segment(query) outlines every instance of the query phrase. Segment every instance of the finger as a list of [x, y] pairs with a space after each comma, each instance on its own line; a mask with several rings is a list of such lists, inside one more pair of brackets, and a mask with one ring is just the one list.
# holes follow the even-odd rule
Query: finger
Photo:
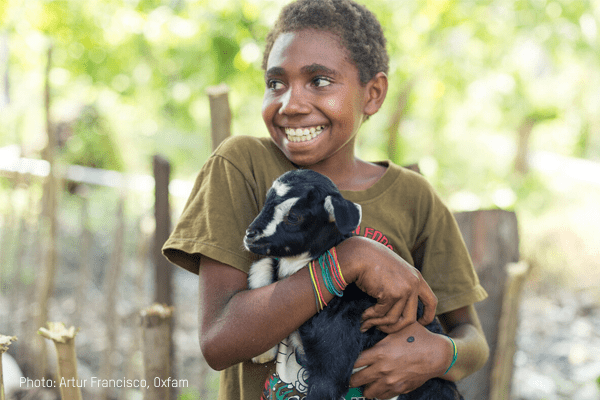
[[373, 352], [375, 351], [371, 348], [365, 350], [361, 352], [359, 356], [355, 362], [354, 367], [353, 374], [359, 372], [358, 370], [370, 365], [374, 362], [371, 356]]
[[383, 318], [389, 311], [394, 305], [394, 304], [381, 303], [379, 302], [374, 305], [368, 308], [363, 312], [362, 317], [363, 322], [368, 319]]
[[[372, 375], [368, 370], [368, 365], [364, 365], [361, 369], [357, 371], [352, 374], [349, 383], [349, 387], [360, 387], [369, 383], [373, 381]], [[355, 368], [361, 368], [355, 365]]]
[[363, 397], [369, 399], [388, 399], [395, 398], [396, 394], [391, 391], [385, 391], [381, 388], [378, 388], [376, 384], [375, 383], [364, 386], [366, 387], [363, 390]]
[[[388, 310], [386, 314], [381, 317], [377, 318], [371, 318], [365, 319], [364, 317], [368, 308], [363, 315], [363, 322], [361, 326], [361, 331], [365, 332], [369, 329], [374, 326], [383, 326], [395, 324], [401, 317], [406, 303], [403, 301], [398, 301]], [[416, 316], [414, 319], [416, 320]]]
[[403, 329], [417, 320], [418, 297], [412, 295], [407, 301], [405, 305], [403, 310], [401, 310], [402, 315], [398, 319], [394, 320], [389, 324], [383, 325], [377, 325], [379, 330], [385, 333], [389, 334], [397, 332]]
[[419, 298], [422, 302], [424, 307], [424, 311], [422, 316], [418, 321], [423, 325], [427, 325], [433, 321], [435, 317], [438, 300], [436, 296], [426, 282], [422, 279], [422, 283], [419, 288]]

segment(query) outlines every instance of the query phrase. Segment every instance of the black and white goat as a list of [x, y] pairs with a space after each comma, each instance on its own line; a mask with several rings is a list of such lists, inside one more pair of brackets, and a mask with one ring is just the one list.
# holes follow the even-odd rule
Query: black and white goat
[[[361, 219], [361, 206], [343, 198], [335, 185], [329, 178], [310, 170], [293, 170], [279, 177], [268, 192], [264, 207], [248, 228], [244, 241], [246, 249], [256, 254], [268, 256], [252, 264], [249, 275], [249, 288], [262, 287], [291, 275], [353, 234]], [[290, 336], [290, 343], [295, 346], [299, 363], [308, 371], [308, 389], [306, 400], [341, 400], [347, 391], [354, 364], [361, 351], [372, 346], [387, 335], [373, 327], [365, 333], [360, 332], [361, 314], [376, 301], [351, 283], [344, 291], [343, 297], [336, 297], [320, 312], [307, 321]], [[454, 383], [435, 377], [413, 392], [398, 396], [398, 400], [455, 400], [462, 399]], [[265, 362], [273, 360], [277, 353], [277, 347], [257, 358], [253, 362]], [[435, 319], [427, 328], [435, 333], [442, 333], [442, 328]], [[419, 301], [419, 318], [422, 313], [422, 305]]]

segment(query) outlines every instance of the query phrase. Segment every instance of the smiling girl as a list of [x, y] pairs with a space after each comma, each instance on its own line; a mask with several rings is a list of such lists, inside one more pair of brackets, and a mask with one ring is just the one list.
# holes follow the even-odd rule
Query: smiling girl
[[[488, 347], [473, 305], [485, 297], [453, 216], [423, 177], [387, 161], [369, 163], [355, 156], [356, 137], [363, 122], [378, 111], [386, 97], [388, 60], [383, 32], [376, 18], [364, 7], [349, 0], [299, 0], [285, 7], [268, 37], [264, 56], [265, 86], [262, 116], [271, 138], [235, 136], [225, 141], [203, 166], [177, 226], [162, 251], [174, 263], [199, 275], [200, 311], [200, 346], [209, 366], [221, 371], [219, 399], [302, 399], [306, 390], [305, 375], [283, 380], [274, 363], [254, 364], [249, 360], [277, 344], [317, 312], [311, 278], [306, 267], [286, 279], [265, 287], [251, 290], [247, 289], [247, 273], [255, 257], [241, 248], [245, 230], [263, 206], [267, 191], [278, 176], [295, 168], [311, 169], [329, 177], [340, 189], [344, 197], [362, 206], [362, 231], [376, 231], [386, 236], [386, 245], [356, 234], [336, 247], [343, 276], [377, 299], [377, 304], [364, 312], [362, 330], [375, 326], [389, 335], [358, 358], [355, 368], [365, 367], [351, 377], [351, 387], [364, 387], [364, 397], [387, 399], [413, 390], [434, 377], [457, 381], [481, 368], [488, 358]], [[431, 333], [423, 327], [437, 314], [448, 336]], [[425, 304], [425, 315], [416, 322], [418, 298]], [[326, 303], [334, 294], [324, 292]], [[319, 271], [317, 281], [324, 281]]]

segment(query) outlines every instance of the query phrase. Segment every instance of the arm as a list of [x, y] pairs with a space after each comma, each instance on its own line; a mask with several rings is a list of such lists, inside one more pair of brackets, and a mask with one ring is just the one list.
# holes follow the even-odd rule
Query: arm
[[440, 315], [440, 322], [449, 336], [453, 338], [457, 347], [458, 357], [454, 365], [443, 378], [452, 381], [457, 381], [479, 370], [485, 364], [489, 357], [489, 347], [484, 334], [475, 309], [473, 305]]
[[[200, 344], [205, 358], [212, 368], [220, 370], [258, 355], [272, 347], [316, 313], [316, 305], [308, 269], [303, 268], [293, 275], [271, 285], [247, 291], [247, 275], [243, 272], [207, 257], [202, 257], [200, 263]], [[415, 321], [417, 300], [421, 298], [431, 312], [436, 308], [437, 300], [418, 272], [398, 256], [384, 246], [369, 239], [355, 237], [348, 239], [336, 247], [344, 278], [349, 282], [355, 282], [362, 289], [378, 299], [378, 304], [368, 310], [366, 321], [382, 321], [389, 326], [403, 326]], [[414, 305], [415, 312], [405, 312], [413, 317], [403, 317], [405, 308]], [[324, 292], [326, 302], [334, 296]]]
[[[411, 324], [406, 328], [387, 337], [370, 349], [363, 352], [355, 364], [355, 368], [366, 367], [352, 376], [350, 384], [354, 387], [367, 385], [364, 392], [365, 397], [389, 398], [399, 394], [407, 393], [419, 387], [426, 381], [435, 377], [456, 381], [463, 378], [481, 368], [488, 358], [489, 349], [481, 328], [476, 312], [472, 305], [440, 315], [440, 321], [446, 332], [456, 342], [458, 357], [453, 367], [444, 375], [453, 358], [453, 348], [451, 342], [442, 335], [431, 333], [419, 324]], [[415, 339], [411, 342], [406, 341], [409, 336]]]
[[[249, 359], [269, 349], [296, 329], [316, 312], [309, 272], [304, 268], [292, 276], [269, 286], [247, 291], [247, 274], [227, 265], [203, 256], [200, 263], [200, 343], [202, 352], [207, 362], [213, 369], [220, 370]], [[293, 309], [293, 313], [288, 312]]]

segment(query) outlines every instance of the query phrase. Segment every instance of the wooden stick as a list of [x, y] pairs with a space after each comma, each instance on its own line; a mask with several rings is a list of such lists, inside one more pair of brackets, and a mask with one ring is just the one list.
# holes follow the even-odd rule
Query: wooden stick
[[[106, 273], [104, 288], [106, 295], [105, 317], [106, 325], [106, 348], [104, 352], [101, 368], [101, 376], [105, 379], [112, 379], [114, 369], [112, 363], [113, 355], [117, 348], [117, 337], [120, 324], [119, 316], [117, 312], [117, 302], [119, 297], [118, 288], [121, 281], [121, 273], [123, 261], [123, 245], [126, 227], [124, 211], [125, 203], [125, 196], [123, 192], [118, 202], [114, 235], [113, 250], [111, 257], [110, 267]], [[103, 387], [100, 399], [109, 399], [112, 389], [108, 387]]]
[[502, 309], [499, 322], [497, 350], [494, 359], [491, 376], [490, 400], [509, 400], [510, 398], [513, 367], [513, 358], [516, 351], [516, 336], [519, 318], [519, 312], [518, 312], [523, 284], [529, 272], [529, 264], [524, 261], [514, 263], [510, 263], [506, 266], [507, 276], [507, 281], [505, 285], [505, 292], [502, 302]]
[[172, 266], [162, 254], [162, 247], [169, 237], [171, 230], [171, 225], [169, 195], [168, 189], [170, 181], [170, 173], [171, 169], [170, 164], [166, 159], [159, 155], [153, 156], [153, 165], [155, 181], [155, 230], [153, 254], [155, 265], [155, 292], [153, 301], [157, 303], [171, 305], [173, 301], [172, 284]]
[[[45, 82], [44, 103], [46, 119], [46, 131], [48, 138], [48, 143], [43, 152], [44, 158], [50, 166], [50, 171], [44, 185], [44, 206], [43, 210], [46, 231], [42, 231], [47, 235], [46, 260], [43, 271], [39, 276], [37, 285], [38, 289], [38, 295], [36, 301], [36, 326], [43, 326], [48, 318], [48, 303], [53, 294], [57, 267], [58, 222], [57, 207], [59, 193], [58, 188], [59, 184], [57, 168], [55, 161], [55, 154], [57, 143], [56, 135], [52, 127], [50, 112], [50, 104], [51, 100], [49, 75], [51, 67], [52, 55], [52, 46], [48, 48]], [[36, 349], [38, 353], [36, 357], [38, 361], [34, 366], [34, 377], [39, 378], [44, 377], [46, 366], [46, 353], [43, 341], [38, 340]]]
[[2, 354], [8, 350], [8, 347], [12, 341], [16, 341], [18, 339], [12, 335], [12, 337], [8, 336], [0, 335], [0, 400], [5, 400], [5, 393], [3, 380], [2, 359]]
[[173, 312], [173, 307], [169, 307], [161, 304], [153, 304], [153, 305], [141, 311], [142, 337], [143, 346], [144, 372], [145, 379], [147, 383], [147, 387], [143, 388], [144, 396], [144, 400], [169, 400], [171, 388], [155, 383], [169, 380], [171, 376], [171, 363], [170, 359], [171, 349], [171, 320]]
[[62, 400], [82, 400], [81, 389], [82, 385], [78, 379], [77, 370], [77, 362], [74, 339], [78, 331], [74, 326], [67, 329], [63, 323], [51, 322], [47, 323], [48, 328], [40, 327], [38, 333], [43, 337], [53, 341], [56, 349], [58, 369], [58, 379], [57, 384], [60, 390]]
[[225, 84], [221, 84], [221, 85], [209, 87], [206, 91], [208, 95], [211, 115], [211, 127], [212, 149], [216, 149], [221, 142], [231, 135], [231, 113], [228, 99], [229, 87]]

